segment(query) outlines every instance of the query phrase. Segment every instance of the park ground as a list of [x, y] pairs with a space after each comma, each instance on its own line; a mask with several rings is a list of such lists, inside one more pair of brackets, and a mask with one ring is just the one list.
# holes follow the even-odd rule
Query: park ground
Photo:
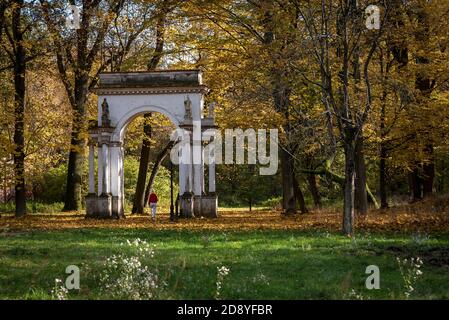
[[[98, 280], [106, 258], [130, 250], [120, 244], [138, 238], [154, 246], [155, 253], [149, 264], [166, 283], [157, 298], [164, 299], [216, 299], [217, 268], [224, 266], [230, 271], [223, 277], [220, 296], [224, 299], [449, 299], [449, 213], [419, 204], [403, 206], [385, 211], [373, 210], [363, 217], [357, 217], [356, 232], [352, 238], [340, 235], [341, 213], [337, 210], [317, 210], [311, 213], [286, 217], [275, 211], [264, 210], [248, 211], [222, 211], [218, 219], [182, 219], [176, 222], [170, 222], [167, 214], [161, 214], [156, 222], [151, 222], [148, 216], [130, 216], [121, 220], [97, 220], [85, 219], [82, 213], [32, 214], [19, 220], [7, 214], [0, 217], [0, 299], [50, 299], [56, 278], [66, 278], [65, 269], [68, 265], [80, 266], [80, 289], [68, 292], [68, 299], [93, 299], [110, 298], [107, 292], [99, 289]], [[365, 288], [366, 268], [370, 265], [378, 265], [380, 272], [380, 290], [369, 290]], [[422, 273], [412, 281], [413, 290], [408, 290], [405, 285], [406, 278], [413, 273], [413, 267], [408, 265], [411, 259], [418, 257], [423, 260]]]

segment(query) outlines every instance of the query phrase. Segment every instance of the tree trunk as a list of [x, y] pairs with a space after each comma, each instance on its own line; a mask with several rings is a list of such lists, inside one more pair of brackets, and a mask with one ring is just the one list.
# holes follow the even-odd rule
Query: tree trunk
[[160, 166], [165, 158], [169, 153], [176, 141], [169, 141], [168, 143], [163, 150], [159, 153], [155, 162], [152, 169], [151, 175], [145, 190], [144, 202], [144, 206], [146, 205], [147, 201], [146, 201], [148, 198], [153, 187], [155, 178], [157, 175]]
[[81, 125], [80, 120], [74, 117], [73, 123], [73, 127], [71, 135], [71, 149], [69, 153], [68, 169], [67, 174], [67, 184], [66, 189], [65, 204], [63, 210], [64, 211], [78, 210], [81, 209], [82, 170], [84, 158], [82, 152], [84, 148], [84, 142], [80, 135], [80, 129]]
[[15, 1], [12, 16], [12, 25], [13, 39], [16, 49], [14, 52], [14, 80], [15, 96], [14, 113], [15, 117], [14, 126], [14, 136], [13, 138], [15, 146], [13, 160], [14, 158], [15, 186], [15, 216], [20, 217], [26, 215], [26, 198], [24, 161], [25, 163], [24, 142], [24, 123], [25, 101], [25, 84], [26, 62], [25, 58], [26, 53], [23, 41], [23, 36], [21, 28], [22, 24], [21, 19], [23, 0]]
[[366, 214], [368, 209], [368, 202], [366, 186], [366, 170], [364, 154], [363, 149], [363, 138], [361, 134], [360, 135], [356, 142], [355, 151], [355, 170], [356, 174], [355, 187], [355, 208], [359, 214]]
[[422, 199], [421, 178], [419, 175], [419, 171], [417, 167], [411, 172], [409, 174], [409, 181], [411, 196], [411, 201], [414, 202], [418, 201]]
[[[142, 142], [141, 154], [139, 166], [139, 171], [134, 200], [132, 211], [132, 213], [143, 213], [146, 200], [147, 199], [145, 187], [146, 180], [149, 163], [150, 147], [149, 141], [147, 137], [150, 137], [151, 133], [151, 127], [147, 120], [151, 117], [151, 114], [144, 114], [145, 122], [143, 129], [145, 136]], [[165, 23], [166, 15], [165, 1], [164, 1], [157, 21], [156, 32], [156, 42], [153, 54], [147, 66], [148, 72], [156, 69], [162, 57], [164, 44]]]
[[304, 214], [308, 212], [305, 202], [304, 197], [299, 185], [296, 175], [293, 175], [293, 179], [294, 193], [296, 200], [299, 202], [301, 213]]
[[384, 209], [388, 208], [387, 187], [386, 171], [386, 167], [385, 148], [381, 144], [381, 148], [380, 152], [381, 156], [379, 167], [379, 189], [381, 201], [381, 208]]
[[384, 92], [381, 104], [380, 133], [381, 136], [380, 147], [379, 177], [379, 189], [381, 201], [381, 208], [388, 208], [387, 187], [387, 174], [386, 170], [387, 148], [385, 144], [385, 125], [386, 109], [385, 102], [386, 96], [386, 92]]
[[[420, 91], [420, 96], [418, 96], [418, 103], [423, 106], [428, 106], [431, 98], [431, 95], [434, 89], [435, 79], [431, 78], [429, 72], [426, 72], [425, 66], [431, 63], [432, 59], [429, 51], [424, 49], [416, 58], [416, 63], [420, 65], [422, 69], [417, 70], [415, 82], [415, 88]], [[425, 146], [424, 151], [428, 156], [428, 162], [422, 165], [422, 175], [419, 182], [422, 184], [423, 197], [426, 197], [432, 194], [433, 190], [433, 184], [435, 173], [435, 169], [432, 143], [430, 143]], [[420, 31], [415, 33], [415, 37], [419, 44], [427, 44], [430, 34], [430, 23], [431, 25], [430, 17], [424, 6], [421, 4], [416, 7], [416, 14], [417, 20], [421, 27]], [[433, 137], [429, 135], [428, 138], [432, 139]]]
[[346, 141], [344, 146], [345, 152], [345, 174], [344, 197], [343, 229], [342, 227], [343, 233], [347, 235], [352, 235], [353, 231], [354, 215], [354, 209], [355, 169], [355, 149], [353, 141]]
[[[284, 129], [287, 141], [290, 130], [289, 115], [290, 96], [291, 90], [289, 86], [289, 79], [286, 75], [284, 69], [278, 67], [279, 61], [279, 54], [269, 51], [273, 54], [270, 58], [274, 63], [270, 71], [271, 81], [273, 85], [272, 95], [274, 100], [274, 107], [275, 111], [283, 115], [286, 122]], [[292, 214], [296, 213], [296, 204], [293, 185], [293, 181], [292, 177], [294, 173], [293, 166], [293, 159], [283, 146], [280, 151], [281, 175], [282, 179], [283, 199], [282, 201], [284, 214]], [[269, 2], [265, 2], [266, 4], [261, 23], [263, 27], [263, 39], [262, 43], [268, 47], [272, 44], [275, 38], [275, 34], [273, 28], [273, 18], [272, 11], [273, 9]]]
[[140, 214], [144, 213], [144, 208], [146, 199], [145, 196], [145, 186], [147, 177], [147, 173], [149, 164], [150, 148], [150, 141], [152, 129], [149, 121], [151, 117], [151, 113], [146, 113], [144, 116], [144, 136], [142, 144], [140, 159], [138, 175], [132, 210], [132, 214], [140, 213]]
[[[87, 99], [89, 78], [87, 72], [80, 69], [75, 73], [74, 94], [75, 105], [72, 105], [72, 112], [73, 118], [71, 136], [71, 143], [69, 155], [67, 181], [65, 203], [63, 211], [80, 210], [82, 206], [81, 201], [83, 168], [84, 158], [85, 140], [84, 136], [86, 129], [86, 119], [85, 104]], [[79, 64], [84, 66], [84, 60], [79, 56]]]
[[294, 188], [293, 183], [293, 177], [294, 173], [293, 168], [293, 162], [289, 153], [281, 147], [281, 166], [283, 197], [283, 213], [287, 215], [296, 213], [296, 204]]
[[309, 190], [313, 198], [314, 204], [316, 208], [320, 208], [321, 206], [321, 197], [318, 188], [316, 180], [316, 176], [312, 174], [308, 174], [307, 177], [308, 184], [309, 188]]
[[433, 186], [434, 182], [435, 174], [434, 152], [433, 145], [427, 145], [426, 148], [426, 153], [428, 154], [429, 158], [427, 163], [424, 163], [423, 168], [423, 176], [422, 180], [423, 186], [423, 197], [427, 197], [432, 195], [433, 193]]

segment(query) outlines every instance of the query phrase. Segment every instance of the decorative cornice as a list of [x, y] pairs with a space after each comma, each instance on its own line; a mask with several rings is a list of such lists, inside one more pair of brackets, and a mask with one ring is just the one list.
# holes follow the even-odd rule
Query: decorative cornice
[[136, 95], [159, 94], [176, 94], [199, 93], [206, 93], [210, 90], [206, 86], [202, 85], [201, 86], [187, 87], [171, 87], [149, 88], [138, 88], [140, 87], [132, 88], [113, 88], [101, 87], [93, 88], [92, 91], [98, 95]]

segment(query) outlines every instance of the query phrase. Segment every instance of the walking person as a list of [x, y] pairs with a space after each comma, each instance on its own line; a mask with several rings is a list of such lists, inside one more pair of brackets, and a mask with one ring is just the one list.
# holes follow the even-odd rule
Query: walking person
[[155, 192], [152, 190], [149, 197], [149, 203], [151, 211], [152, 219], [154, 221], [156, 217], [156, 210], [157, 206], [158, 198]]

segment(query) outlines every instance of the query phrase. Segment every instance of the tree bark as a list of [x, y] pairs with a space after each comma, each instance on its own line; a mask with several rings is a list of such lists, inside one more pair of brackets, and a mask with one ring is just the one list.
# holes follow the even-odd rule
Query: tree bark
[[366, 214], [368, 209], [368, 202], [366, 186], [366, 170], [364, 154], [363, 149], [363, 138], [361, 134], [360, 134], [356, 142], [355, 151], [355, 169], [356, 173], [355, 186], [355, 208], [359, 214]]
[[307, 177], [308, 184], [309, 188], [309, 190], [313, 198], [314, 204], [316, 208], [320, 208], [321, 206], [321, 197], [318, 188], [316, 180], [316, 176], [312, 174], [308, 174]]
[[[65, 203], [63, 211], [80, 210], [82, 206], [81, 200], [82, 186], [82, 181], [85, 143], [84, 134], [86, 130], [86, 120], [85, 103], [87, 99], [88, 91], [88, 81], [89, 81], [87, 72], [82, 71], [75, 74], [74, 96], [75, 104], [72, 108], [73, 119], [72, 123], [71, 142], [68, 165]], [[83, 59], [80, 56], [80, 64]]]
[[296, 200], [299, 202], [301, 213], [304, 214], [308, 212], [308, 210], [306, 206], [304, 197], [299, 185], [296, 175], [293, 175], [293, 180], [294, 192]]
[[[286, 122], [284, 129], [286, 136], [286, 141], [288, 142], [288, 136], [290, 131], [289, 116], [290, 94], [291, 90], [289, 86], [289, 79], [285, 72], [285, 69], [279, 68], [280, 51], [275, 53], [270, 51], [273, 64], [273, 66], [270, 71], [270, 75], [273, 86], [272, 96], [274, 100], [274, 107], [275, 111], [283, 115]], [[280, 150], [280, 157], [283, 197], [283, 214], [292, 214], [296, 213], [296, 204], [293, 185], [293, 181], [292, 177], [294, 173], [292, 156], [285, 149], [288, 143]], [[273, 28], [274, 24], [273, 17], [273, 9], [272, 4], [268, 1], [264, 1], [264, 12], [261, 23], [263, 27], [263, 36], [262, 43], [268, 47], [272, 44], [275, 39], [275, 33]]]
[[20, 217], [26, 215], [26, 200], [25, 177], [25, 171], [24, 164], [25, 160], [24, 145], [24, 123], [25, 101], [25, 95], [26, 53], [23, 41], [23, 32], [21, 29], [22, 24], [21, 21], [22, 9], [24, 2], [23, 0], [16, 0], [14, 4], [12, 15], [12, 24], [13, 42], [15, 47], [14, 56], [14, 82], [15, 96], [14, 113], [15, 117], [14, 126], [14, 136], [13, 138], [15, 147], [13, 156], [15, 177], [15, 216]]
[[353, 141], [345, 141], [344, 152], [345, 150], [345, 173], [344, 196], [343, 226], [342, 230], [344, 234], [348, 235], [352, 235], [353, 231], [354, 215], [354, 205], [355, 173], [355, 149]]
[[384, 90], [383, 96], [381, 100], [381, 106], [380, 129], [380, 135], [381, 137], [379, 153], [380, 153], [379, 172], [379, 188], [381, 203], [381, 208], [383, 209], [388, 208], [387, 187], [387, 166], [386, 162], [387, 158], [387, 147], [385, 144], [385, 132], [386, 110], [386, 102], [385, 102], [387, 94]]
[[[147, 121], [151, 116], [151, 114], [144, 114], [145, 122], [143, 130], [145, 136], [142, 142], [141, 154], [139, 166], [139, 171], [133, 205], [132, 213], [143, 213], [147, 197], [146, 194], [145, 186], [149, 164], [150, 146], [148, 138], [151, 134], [151, 126]], [[156, 31], [156, 45], [152, 56], [147, 66], [148, 72], [156, 69], [162, 57], [164, 44], [165, 22], [166, 14], [165, 9], [163, 6], [157, 22]]]
[[294, 173], [293, 168], [293, 162], [289, 153], [281, 147], [280, 155], [281, 153], [281, 162], [283, 198], [283, 213], [287, 215], [294, 214], [296, 213], [296, 204], [295, 193], [293, 183], [293, 177]]
[[139, 166], [138, 177], [136, 186], [136, 190], [133, 203], [132, 212], [134, 214], [140, 213], [140, 214], [144, 213], [144, 208], [146, 199], [145, 196], [145, 186], [147, 177], [147, 173], [149, 164], [150, 150], [150, 141], [152, 129], [149, 121], [151, 117], [151, 113], [146, 113], [144, 116], [144, 126], [143, 130], [144, 132], [144, 136], [141, 149], [140, 161]]
[[409, 174], [409, 181], [411, 196], [411, 201], [414, 202], [418, 201], [422, 199], [422, 187], [421, 178], [419, 174], [419, 170], [420, 169], [416, 168], [411, 172]]

